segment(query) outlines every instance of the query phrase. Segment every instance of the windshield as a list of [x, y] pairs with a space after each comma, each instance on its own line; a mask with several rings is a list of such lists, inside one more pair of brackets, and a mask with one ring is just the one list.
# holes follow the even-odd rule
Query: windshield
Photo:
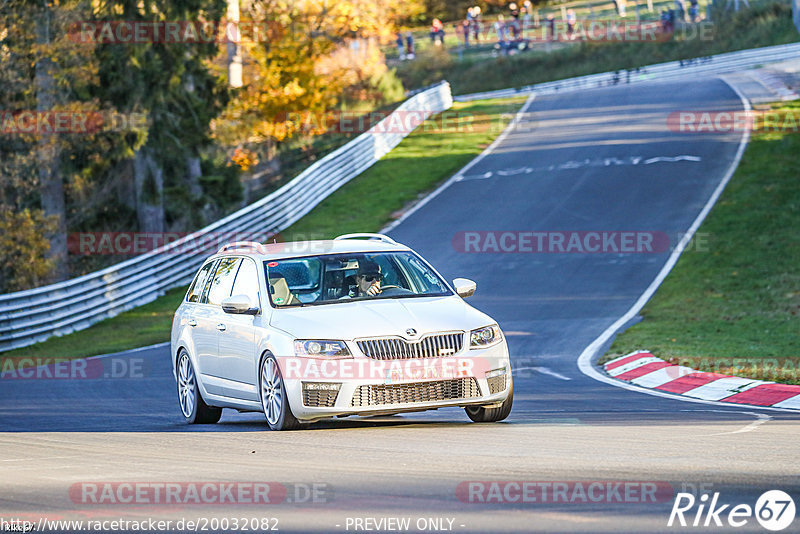
[[266, 261], [265, 267], [269, 284], [270, 300], [275, 307], [327, 304], [357, 300], [418, 297], [423, 296], [444, 296], [452, 294], [445, 283], [422, 259], [410, 252], [390, 253], [360, 253], [313, 256]]

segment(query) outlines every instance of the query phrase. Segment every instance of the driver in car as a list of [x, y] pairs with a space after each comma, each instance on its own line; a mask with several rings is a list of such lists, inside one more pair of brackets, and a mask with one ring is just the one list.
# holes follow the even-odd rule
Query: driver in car
[[375, 296], [381, 293], [382, 289], [380, 284], [381, 280], [381, 270], [380, 265], [373, 261], [365, 259], [360, 261], [355, 279], [356, 283], [355, 289], [348, 295], [351, 298]]

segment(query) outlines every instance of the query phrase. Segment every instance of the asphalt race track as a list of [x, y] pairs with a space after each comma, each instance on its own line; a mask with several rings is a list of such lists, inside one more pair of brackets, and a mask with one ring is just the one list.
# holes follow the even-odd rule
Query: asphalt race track
[[[714, 528], [666, 527], [675, 492], [719, 492], [719, 504], [754, 503], [760, 494], [773, 488], [800, 495], [797, 461], [800, 439], [800, 414], [697, 403], [651, 396], [601, 383], [582, 374], [576, 363], [581, 352], [638, 299], [669, 258], [669, 245], [656, 252], [541, 252], [463, 251], [464, 232], [650, 232], [674, 244], [696, 218], [732, 164], [741, 134], [678, 134], [667, 129], [667, 116], [676, 110], [741, 110], [742, 102], [724, 82], [710, 79], [598, 89], [537, 98], [507, 137], [494, 150], [391, 231], [392, 237], [415, 248], [448, 278], [462, 276], [476, 280], [479, 288], [470, 303], [496, 318], [507, 334], [515, 369], [515, 408], [506, 423], [473, 425], [460, 409], [316, 424], [304, 432], [267, 432], [263, 415], [226, 412], [218, 425], [189, 428], [182, 424], [166, 345], [112, 358], [135, 366], [125, 377], [84, 380], [3, 380], [0, 384], [0, 517], [47, 518], [277, 518], [280, 531], [356, 531], [357, 520], [410, 519], [411, 528], [437, 526], [463, 532], [591, 532], [710, 531]], [[325, 497], [315, 502], [296, 496], [280, 504], [223, 506], [97, 506], [71, 498], [71, 485], [86, 482], [135, 482], [250, 481], [324, 485]], [[652, 482], [672, 489], [658, 502], [508, 502], [466, 503], [458, 484], [469, 481], [608, 482]], [[763, 531], [753, 517], [739, 531]], [[376, 530], [392, 530], [389, 522]]]

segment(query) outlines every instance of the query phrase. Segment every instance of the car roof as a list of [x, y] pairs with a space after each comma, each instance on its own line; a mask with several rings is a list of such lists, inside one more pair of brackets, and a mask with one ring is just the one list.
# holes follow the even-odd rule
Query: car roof
[[239, 246], [226, 245], [223, 249], [211, 257], [242, 256], [252, 257], [257, 260], [271, 260], [320, 255], [377, 252], [386, 252], [409, 251], [409, 247], [400, 243], [374, 240], [352, 239], [339, 239], [335, 240], [322, 240], [287, 242], [262, 244], [258, 243], [243, 243]]

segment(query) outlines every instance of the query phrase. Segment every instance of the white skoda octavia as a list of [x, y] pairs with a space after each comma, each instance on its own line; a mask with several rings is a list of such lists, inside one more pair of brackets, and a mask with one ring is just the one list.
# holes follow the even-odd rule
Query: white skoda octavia
[[332, 240], [269, 244], [245, 242], [226, 245], [202, 265], [174, 316], [171, 334], [172, 361], [181, 411], [188, 423], [216, 423], [224, 408], [263, 412], [271, 430], [294, 429], [318, 420], [343, 416], [389, 414], [462, 406], [472, 421], [489, 422], [505, 419], [512, 409], [513, 391], [509, 354], [504, 337], [496, 322], [462, 300], [475, 292], [476, 283], [459, 277], [450, 285], [413, 250], [381, 234], [349, 234]]

